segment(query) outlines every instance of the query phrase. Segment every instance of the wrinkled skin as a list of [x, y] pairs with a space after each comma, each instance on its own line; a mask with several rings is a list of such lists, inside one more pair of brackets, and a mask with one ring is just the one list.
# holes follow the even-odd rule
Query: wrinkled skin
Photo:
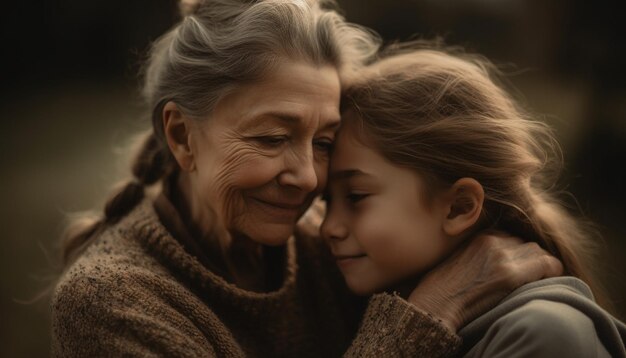
[[455, 331], [492, 308], [510, 292], [524, 284], [545, 278], [562, 275], [563, 269], [561, 262], [533, 242], [524, 242], [518, 238], [508, 236], [503, 233], [482, 233], [474, 238], [465, 246], [459, 248], [455, 254], [426, 275], [407, 299], [415, 306], [440, 318], [451, 330]]
[[188, 120], [190, 129], [187, 138], [191, 157], [188, 170], [182, 173], [190, 214], [201, 231], [210, 231], [211, 227], [202, 227], [204, 223], [209, 223], [213, 208], [220, 216], [220, 221], [235, 239], [273, 246], [284, 244], [293, 233], [295, 223], [325, 186], [330, 150], [339, 121], [339, 78], [336, 70], [330, 66], [319, 67], [304, 63], [285, 61], [279, 68], [260, 82], [241, 86], [220, 100], [207, 120], [200, 121]]

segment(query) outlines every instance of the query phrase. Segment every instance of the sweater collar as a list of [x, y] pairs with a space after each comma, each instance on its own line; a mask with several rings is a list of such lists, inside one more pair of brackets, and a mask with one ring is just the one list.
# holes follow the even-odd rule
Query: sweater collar
[[257, 292], [245, 290], [227, 281], [222, 277], [209, 269], [201, 262], [202, 258], [190, 253], [189, 246], [174, 238], [173, 234], [189, 235], [180, 228], [180, 219], [174, 218], [176, 233], [170, 232], [160, 219], [154, 206], [155, 200], [147, 197], [123, 220], [122, 227], [128, 228], [128, 237], [137, 238], [143, 246], [165, 266], [181, 279], [188, 282], [197, 290], [198, 294], [209, 300], [232, 300], [238, 302], [237, 307], [244, 301], [249, 301], [251, 310], [264, 310], [257, 305], [267, 304], [278, 305], [294, 292], [297, 270], [296, 249], [295, 240], [293, 236], [288, 240], [285, 249], [286, 257], [282, 284], [277, 290], [266, 292]]

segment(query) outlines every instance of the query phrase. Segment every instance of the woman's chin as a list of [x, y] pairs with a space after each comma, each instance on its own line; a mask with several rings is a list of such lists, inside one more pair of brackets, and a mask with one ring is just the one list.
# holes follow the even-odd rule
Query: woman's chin
[[269, 246], [278, 246], [285, 245], [294, 232], [295, 226], [294, 224], [286, 224], [267, 223], [258, 225], [254, 229], [245, 231], [249, 238], [257, 243]]

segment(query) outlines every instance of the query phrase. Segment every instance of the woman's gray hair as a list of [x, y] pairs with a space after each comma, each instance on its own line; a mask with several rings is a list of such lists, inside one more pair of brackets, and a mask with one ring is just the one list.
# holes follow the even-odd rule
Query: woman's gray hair
[[378, 36], [366, 29], [346, 22], [338, 13], [335, 1], [311, 0], [275, 0], [255, 1], [233, 0], [209, 0], [181, 3], [183, 20], [153, 44], [145, 70], [143, 94], [153, 113], [152, 117], [156, 135], [162, 139], [161, 117], [164, 104], [170, 101], [175, 102], [184, 114], [193, 117], [206, 117], [218, 100], [230, 90], [243, 83], [257, 80], [285, 59], [308, 62], [315, 65], [329, 64], [337, 68], [341, 74], [351, 73], [375, 57], [380, 42]]

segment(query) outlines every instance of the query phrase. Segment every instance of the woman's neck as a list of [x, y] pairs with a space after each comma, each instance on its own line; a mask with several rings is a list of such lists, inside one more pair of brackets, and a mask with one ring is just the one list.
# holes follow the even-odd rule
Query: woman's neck
[[179, 212], [183, 222], [193, 239], [197, 240], [207, 260], [210, 269], [228, 281], [243, 289], [260, 292], [268, 291], [276, 288], [276, 281], [282, 282], [282, 269], [275, 268], [277, 257], [282, 256], [276, 253], [277, 250], [284, 253], [284, 248], [270, 248], [256, 242], [244, 235], [235, 234], [228, 232], [216, 213], [207, 213], [202, 210], [201, 206], [192, 199], [189, 175], [183, 172], [178, 174], [175, 185], [170, 189], [170, 199]]
[[258, 244], [245, 237], [236, 238], [235, 236], [225, 254], [227, 258], [226, 262], [233, 277], [233, 282], [238, 286], [245, 289], [258, 292], [268, 292], [280, 288], [284, 277], [284, 269], [286, 261], [286, 246], [274, 247]]

